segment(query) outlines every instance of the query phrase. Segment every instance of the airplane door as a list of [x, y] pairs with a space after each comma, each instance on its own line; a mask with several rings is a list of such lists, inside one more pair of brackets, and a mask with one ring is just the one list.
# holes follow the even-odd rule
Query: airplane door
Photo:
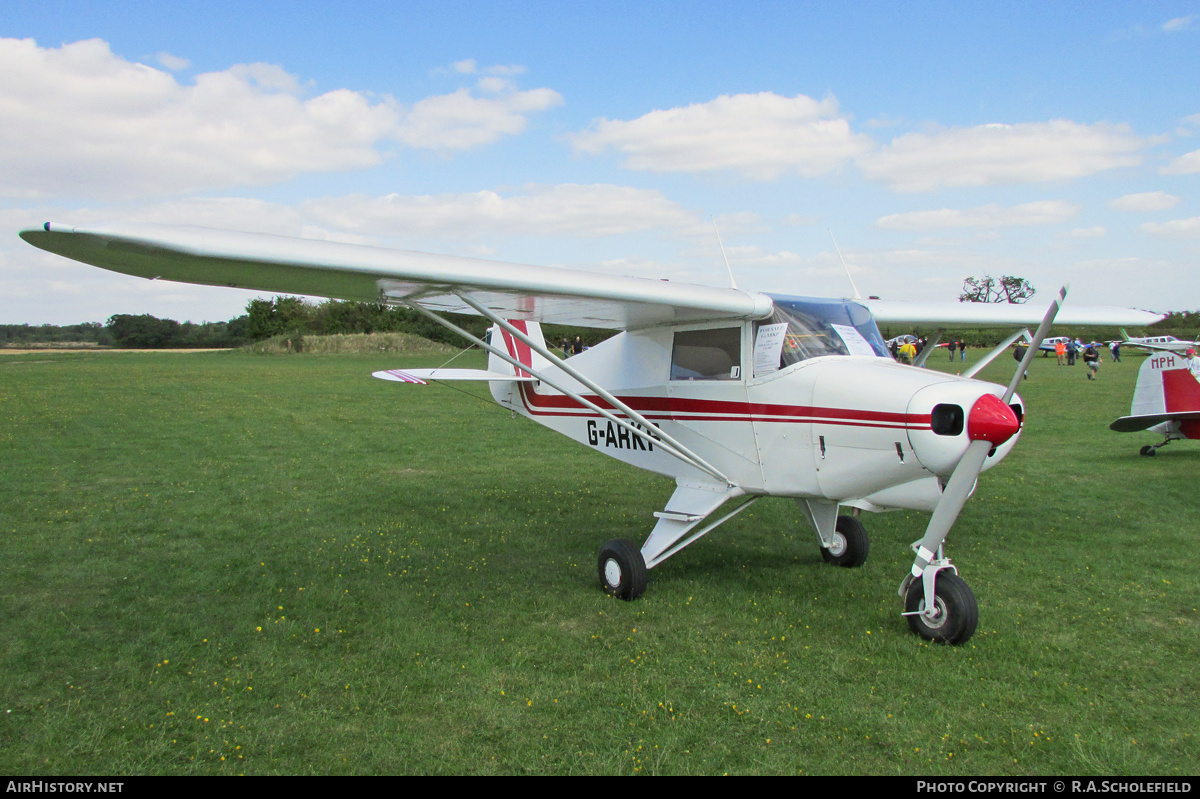
[[745, 375], [744, 341], [747, 325], [674, 330], [668, 392], [672, 420], [669, 432], [740, 486], [751, 488], [761, 485], [761, 471], [751, 423]]

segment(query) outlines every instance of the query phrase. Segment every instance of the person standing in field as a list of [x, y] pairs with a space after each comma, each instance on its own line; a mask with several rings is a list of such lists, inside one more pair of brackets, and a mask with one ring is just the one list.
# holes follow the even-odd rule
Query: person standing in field
[[1083, 354], [1083, 361], [1088, 368], [1087, 379], [1092, 380], [1096, 379], [1100, 358], [1098, 350], [1094, 342], [1086, 347]]

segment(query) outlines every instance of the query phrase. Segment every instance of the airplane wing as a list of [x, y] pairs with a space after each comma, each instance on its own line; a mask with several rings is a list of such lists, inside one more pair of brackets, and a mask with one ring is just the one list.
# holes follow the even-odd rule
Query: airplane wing
[[[610, 329], [633, 329], [665, 324], [766, 318], [774, 308], [770, 297], [761, 293], [683, 283], [415, 252], [343, 243], [184, 226], [129, 224], [87, 228], [48, 223], [21, 231], [21, 238], [41, 249], [116, 272], [153, 279], [363, 301], [395, 300], [416, 304], [438, 313], [477, 313], [458, 295], [465, 294], [505, 318]], [[879, 323], [914, 326], [997, 327], [1037, 325], [1043, 312], [1037, 305], [969, 303], [917, 303], [862, 300]], [[1152, 313], [1116, 308], [1081, 308], [1068, 305], [1060, 311], [1057, 324], [1148, 325], [1162, 318]]]
[[[858, 300], [870, 309], [877, 323], [914, 327], [928, 326], [977, 328], [1035, 326], [1040, 322], [1045, 310], [1038, 302], [1020, 304], [1005, 303], [939, 302], [917, 302]], [[1059, 311], [1054, 325], [1136, 326], [1152, 324], [1162, 319], [1162, 315], [1144, 311], [1116, 307], [1094, 306], [1073, 306], [1067, 301]]]
[[625, 329], [695, 321], [757, 319], [770, 315], [774, 303], [761, 293], [639, 278], [405, 251], [343, 243], [182, 226], [127, 224], [85, 229], [48, 223], [19, 233], [24, 240], [42, 249], [116, 272], [148, 278], [362, 301], [396, 300], [414, 303], [438, 313], [477, 313], [458, 296], [463, 293], [507, 318], [611, 329]]

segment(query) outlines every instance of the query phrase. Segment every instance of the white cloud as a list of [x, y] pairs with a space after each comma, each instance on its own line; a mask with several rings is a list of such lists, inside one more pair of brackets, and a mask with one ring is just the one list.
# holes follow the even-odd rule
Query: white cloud
[[1187, 219], [1173, 220], [1164, 223], [1148, 222], [1140, 225], [1139, 229], [1151, 235], [1167, 238], [1178, 238], [1195, 239], [1200, 238], [1200, 216]]
[[1062, 223], [1075, 216], [1080, 210], [1079, 206], [1063, 201], [1040, 201], [1005, 207], [995, 204], [966, 209], [943, 209], [896, 214], [883, 217], [875, 221], [875, 226], [880, 228], [919, 232], [955, 228], [992, 228]]
[[882, 149], [858, 156], [858, 164], [867, 179], [884, 183], [894, 190], [905, 192], [929, 192], [942, 187], [995, 185], [1046, 182], [1082, 177], [1106, 170], [1137, 165], [1141, 159], [1137, 152], [1151, 144], [1149, 140], [1133, 135], [1126, 126], [1103, 123], [1088, 125], [1063, 120], [1039, 123], [991, 124], [967, 128], [938, 129], [930, 133], [911, 133], [900, 136]]
[[529, 114], [560, 105], [564, 101], [559, 93], [545, 88], [523, 91], [515, 91], [510, 83], [500, 78], [486, 78], [480, 81], [480, 88], [494, 97], [476, 97], [467, 89], [461, 89], [451, 94], [431, 97], [418, 101], [405, 113], [394, 134], [399, 141], [411, 147], [438, 149], [466, 149], [490, 143], [505, 135], [516, 135], [525, 129]]
[[611, 147], [625, 155], [624, 167], [654, 172], [703, 172], [729, 169], [753, 179], [770, 180], [789, 172], [808, 177], [829, 173], [873, 146], [869, 137], [851, 132], [848, 121], [839, 115], [837, 100], [831, 97], [820, 102], [804, 95], [789, 98], [767, 92], [756, 94], [724, 95], [708, 102], [663, 110], [655, 110], [630, 121], [599, 119], [587, 130], [570, 136], [576, 150], [596, 155]]
[[561, 96], [548, 89], [518, 91], [503, 78], [489, 78], [482, 99], [465, 88], [452, 94], [420, 100], [407, 109], [388, 98], [379, 99], [343, 88], [306, 99], [300, 81], [277, 65], [245, 64], [197, 76], [193, 85], [180, 84], [170, 73], [114, 55], [106, 42], [96, 39], [42, 49], [32, 40], [0, 39], [0, 196], [31, 198], [53, 196], [131, 197], [172, 195], [205, 189], [279, 182], [303, 173], [351, 170], [377, 165], [386, 158], [382, 148], [394, 140], [413, 147], [457, 149], [482, 145], [524, 129], [527, 115], [561, 103]]
[[1166, 210], [1176, 206], [1181, 202], [1181, 198], [1161, 191], [1128, 194], [1108, 202], [1108, 206], [1114, 210], [1130, 212], [1150, 212]]
[[1101, 238], [1105, 236], [1108, 230], [1103, 226], [1094, 226], [1092, 227], [1080, 228], [1072, 229], [1063, 235], [1067, 238], [1082, 239]]
[[184, 58], [178, 57], [166, 52], [161, 52], [155, 57], [159, 64], [171, 71], [179, 71], [185, 69], [190, 66], [190, 61]]
[[1162, 25], [1162, 30], [1168, 32], [1175, 32], [1190, 29], [1193, 22], [1198, 18], [1195, 14], [1171, 19]]
[[593, 238], [637, 232], [657, 231], [687, 234], [703, 229], [711, 236], [711, 223], [665, 197], [661, 192], [607, 184], [593, 185], [564, 184], [552, 186], [530, 185], [519, 194], [505, 196], [493, 191], [456, 194], [414, 196], [394, 194], [381, 197], [355, 196], [324, 198], [302, 204], [303, 214], [316, 224], [350, 232], [384, 236], [415, 236], [462, 240], [485, 235]]
[[1200, 172], [1200, 150], [1195, 150], [1177, 158], [1165, 167], [1159, 170], [1161, 174], [1192, 174]]

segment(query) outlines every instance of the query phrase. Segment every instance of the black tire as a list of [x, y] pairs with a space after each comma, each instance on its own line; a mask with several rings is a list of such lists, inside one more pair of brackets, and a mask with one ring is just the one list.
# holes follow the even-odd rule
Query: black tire
[[[973, 593], [964, 581], [951, 571], [943, 570], [936, 575], [935, 600], [939, 614], [938, 618], [932, 621], [919, 614], [906, 616], [911, 630], [922, 638], [938, 643], [961, 645], [971, 638], [976, 629], [978, 621], [978, 607]], [[906, 596], [905, 605], [906, 614], [925, 610], [923, 579], [917, 578], [910, 583]]]
[[829, 548], [821, 547], [821, 553], [824, 560], [830, 564], [849, 568], [862, 566], [867, 559], [871, 543], [864, 527], [858, 519], [852, 516], [842, 515], [837, 518], [833, 546]]
[[598, 574], [602, 587], [607, 594], [629, 601], [637, 598], [644, 593], [647, 583], [647, 570], [640, 549], [627, 539], [615, 539], [607, 542], [600, 550], [598, 561]]
[[1140, 450], [1140, 455], [1145, 456], [1154, 456], [1156, 453], [1156, 448], [1152, 445], [1144, 445]]

